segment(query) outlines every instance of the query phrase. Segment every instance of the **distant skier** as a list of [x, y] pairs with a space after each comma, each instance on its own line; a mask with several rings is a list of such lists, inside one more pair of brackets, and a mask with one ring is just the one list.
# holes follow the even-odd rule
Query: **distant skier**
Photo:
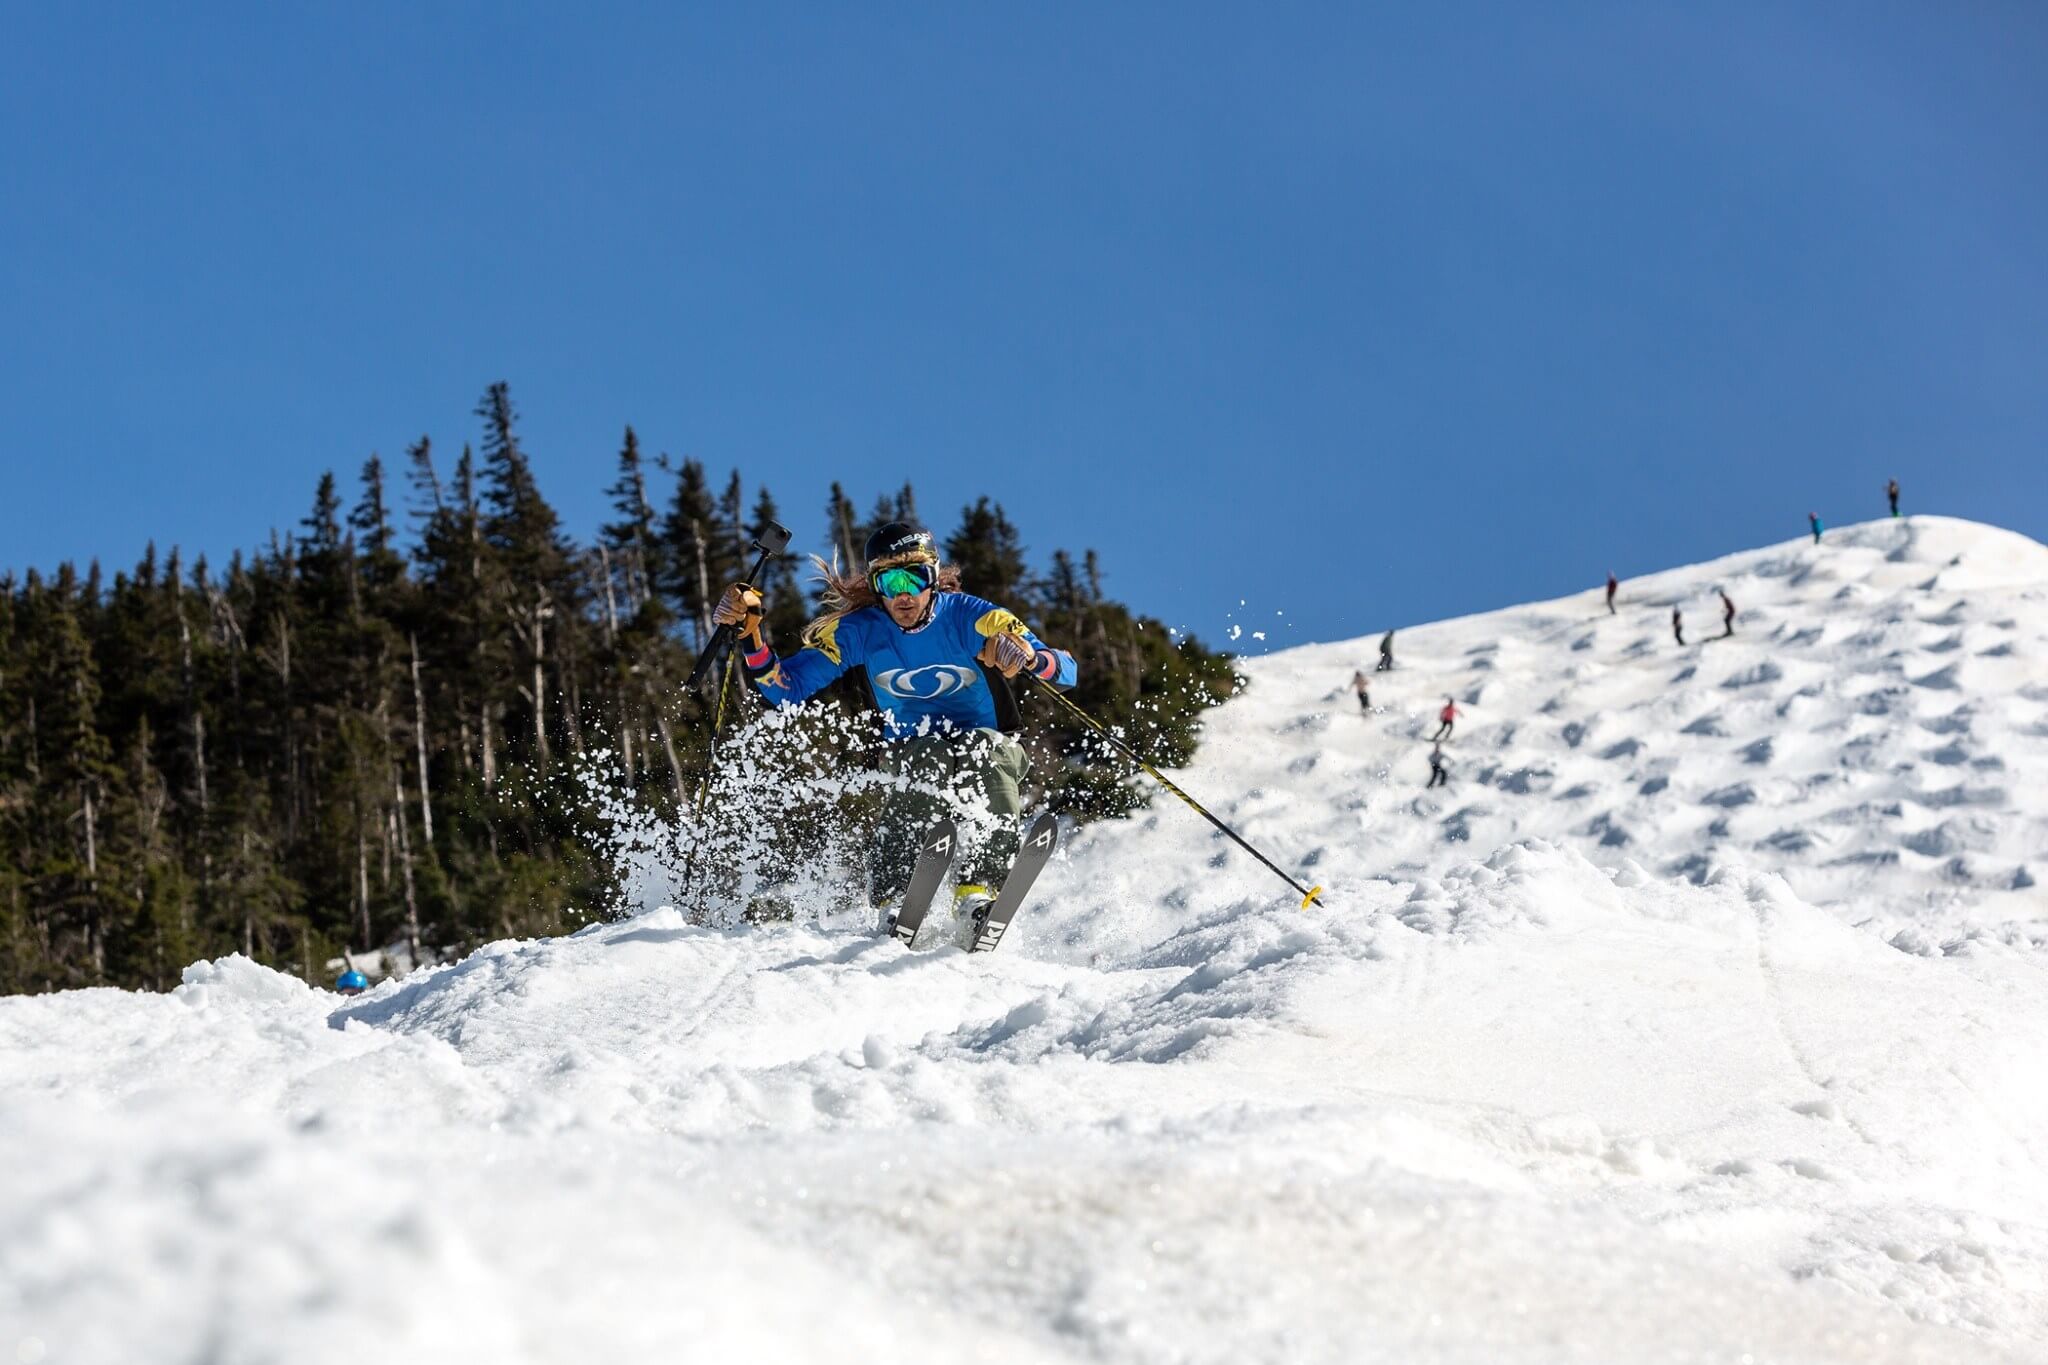
[[362, 994], [368, 987], [368, 978], [361, 971], [350, 967], [337, 978], [336, 989], [341, 995], [351, 997]]
[[800, 705], [852, 668], [862, 668], [885, 724], [884, 771], [910, 780], [885, 799], [871, 891], [879, 905], [900, 900], [909, 882], [922, 834], [943, 814], [942, 802], [928, 789], [966, 780], [978, 785], [1005, 827], [962, 862], [961, 908], [970, 911], [991, 901], [1021, 839], [1012, 819], [1022, 811], [1022, 785], [1031, 764], [1012, 734], [1019, 722], [1008, 681], [1024, 670], [1060, 688], [1073, 687], [1077, 674], [1072, 656], [1046, 646], [1008, 609], [961, 591], [958, 568], [941, 563], [931, 533], [901, 521], [879, 527], [865, 543], [866, 573], [854, 576], [817, 560], [825, 587], [822, 615], [805, 629], [800, 650], [779, 658], [763, 634], [762, 595], [744, 583], [727, 587], [712, 619], [739, 628], [743, 666], [750, 683], [771, 706]]
[[1724, 636], [1733, 636], [1733, 624], [1736, 614], [1736, 606], [1723, 589], [1717, 589], [1723, 606]]
[[1392, 671], [1394, 667], [1394, 655], [1393, 651], [1394, 631], [1390, 629], [1383, 637], [1379, 646], [1379, 660], [1375, 671]]
[[1447, 786], [1448, 778], [1440, 742], [1434, 746], [1430, 756], [1431, 776], [1426, 788], [1433, 788], [1441, 785]]
[[1887, 492], [1890, 508], [1890, 515], [1894, 518], [1899, 517], [1899, 484], [1895, 477], [1888, 481]]
[[1371, 709], [1369, 694], [1369, 676], [1361, 669], [1355, 670], [1351, 683], [1352, 689], [1357, 693], [1362, 711], [1369, 713]]
[[1606, 579], [1606, 605], [1610, 614], [1616, 614], [1616, 596], [1618, 588], [1618, 580], [1611, 570]]
[[1452, 698], [1447, 695], [1444, 707], [1440, 710], [1439, 717], [1441, 723], [1439, 731], [1432, 737], [1434, 742], [1439, 742], [1450, 737], [1456, 718], [1460, 713]]
[[1683, 634], [1682, 613], [1680, 606], [1674, 605], [1671, 618], [1672, 626], [1676, 642], [1682, 647], [1685, 643]]
[[1821, 541], [1823, 526], [1816, 513], [1809, 512], [1809, 521], [1814, 543], [1817, 544]]

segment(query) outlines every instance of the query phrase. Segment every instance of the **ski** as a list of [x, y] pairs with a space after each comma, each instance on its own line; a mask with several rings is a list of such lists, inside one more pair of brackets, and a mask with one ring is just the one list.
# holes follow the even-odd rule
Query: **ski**
[[951, 867], [957, 846], [956, 827], [951, 819], [943, 819], [925, 835], [899, 912], [889, 919], [889, 929], [906, 947], [912, 942], [925, 918], [931, 902]]
[[1056, 847], [1058, 832], [1057, 816], [1048, 810], [1039, 815], [1031, 824], [1004, 880], [997, 898], [988, 908], [986, 918], [977, 917], [976, 935], [969, 952], [992, 951], [997, 947], [1014, 915]]

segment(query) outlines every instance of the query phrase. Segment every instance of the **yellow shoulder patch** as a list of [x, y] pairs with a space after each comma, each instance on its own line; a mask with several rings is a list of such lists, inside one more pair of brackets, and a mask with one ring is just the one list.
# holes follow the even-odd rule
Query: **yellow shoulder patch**
[[1024, 623], [1007, 609], [996, 608], [977, 619], [975, 627], [979, 634], [990, 637], [1000, 633], [1025, 634], [1028, 630]]
[[839, 621], [835, 619], [823, 623], [816, 628], [811, 641], [811, 645], [825, 655], [832, 664], [837, 665], [841, 663], [841, 652], [836, 641], [836, 633]]

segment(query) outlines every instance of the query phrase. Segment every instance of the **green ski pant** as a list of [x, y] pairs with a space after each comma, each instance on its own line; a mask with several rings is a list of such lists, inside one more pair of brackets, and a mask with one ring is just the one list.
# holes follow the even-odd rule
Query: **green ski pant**
[[952, 812], [932, 788], [966, 794], [979, 792], [998, 823], [997, 831], [977, 848], [965, 851], [956, 866], [960, 882], [996, 886], [1018, 850], [1021, 835], [1016, 818], [1023, 810], [1022, 785], [1031, 765], [1027, 754], [1018, 742], [990, 728], [967, 733], [933, 734], [896, 742], [883, 751], [881, 771], [907, 780], [911, 785], [892, 790], [884, 801], [871, 889], [877, 903], [889, 904], [901, 898], [914, 869], [916, 855], [927, 829]]

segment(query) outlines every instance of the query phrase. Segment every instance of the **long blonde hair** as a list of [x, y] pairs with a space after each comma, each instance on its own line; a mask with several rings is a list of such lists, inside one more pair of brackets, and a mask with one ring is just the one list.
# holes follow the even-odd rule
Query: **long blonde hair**
[[806, 626], [802, 635], [802, 644], [809, 647], [821, 647], [828, 632], [842, 617], [865, 608], [883, 606], [870, 581], [870, 575], [876, 569], [914, 562], [932, 563], [936, 571], [934, 587], [937, 592], [961, 591], [961, 577], [957, 567], [913, 554], [879, 561], [863, 572], [853, 573], [841, 570], [836, 549], [831, 562], [812, 554], [811, 561], [817, 572], [814, 580], [823, 584], [820, 615]]

